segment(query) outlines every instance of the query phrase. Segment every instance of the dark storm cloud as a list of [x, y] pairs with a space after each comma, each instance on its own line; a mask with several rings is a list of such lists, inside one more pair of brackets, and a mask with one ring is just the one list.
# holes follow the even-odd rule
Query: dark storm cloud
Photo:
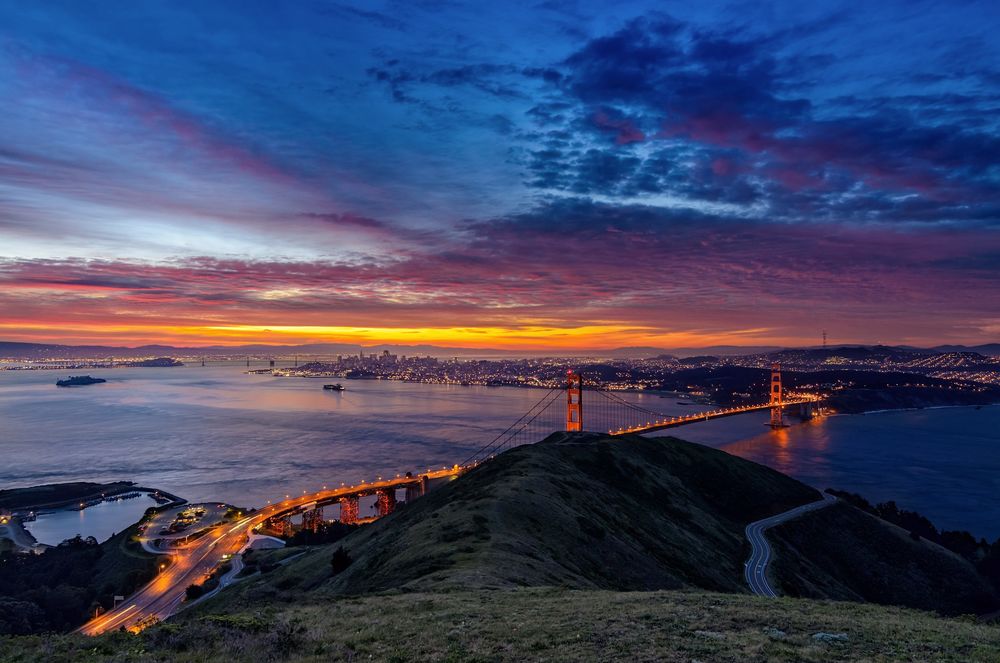
[[[911, 94], [896, 98], [840, 99], [819, 111], [799, 82], [825, 55], [787, 56], [783, 50], [791, 38], [788, 33], [759, 37], [739, 32], [702, 30], [666, 17], [635, 18], [613, 34], [592, 39], [564, 61], [563, 102], [536, 106], [528, 113], [543, 126], [557, 125], [612, 138], [613, 143], [584, 150], [536, 150], [530, 163], [532, 186], [591, 194], [669, 193], [712, 202], [767, 202], [769, 215], [791, 219], [818, 212], [843, 214], [842, 220], [929, 221], [975, 220], [993, 223], [1000, 198], [1000, 142], [986, 108], [996, 105], [995, 95]], [[685, 152], [683, 161], [666, 158], [662, 150], [637, 152], [636, 146], [668, 144]]]

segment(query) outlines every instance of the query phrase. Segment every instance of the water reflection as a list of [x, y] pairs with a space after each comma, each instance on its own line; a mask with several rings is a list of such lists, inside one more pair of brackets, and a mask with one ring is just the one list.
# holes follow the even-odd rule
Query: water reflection
[[795, 419], [789, 427], [770, 430], [734, 442], [717, 445], [721, 450], [767, 465], [783, 473], [799, 477], [808, 475], [815, 480], [828, 479], [828, 475], [821, 469], [829, 464], [826, 452], [831, 442], [826, 418], [818, 417], [810, 420], [799, 422]]

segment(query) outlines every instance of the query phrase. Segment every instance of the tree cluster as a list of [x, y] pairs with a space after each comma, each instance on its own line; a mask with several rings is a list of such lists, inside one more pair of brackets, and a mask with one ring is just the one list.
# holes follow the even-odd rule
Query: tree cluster
[[[129, 595], [150, 580], [155, 573], [156, 561], [136, 559], [134, 567], [114, 569], [114, 573], [106, 573], [106, 550], [91, 537], [85, 539], [77, 536], [47, 550], [39, 555], [6, 552], [0, 555], [0, 634], [18, 634], [71, 630], [95, 615], [95, 611], [112, 607], [114, 594]], [[117, 539], [113, 539], [104, 545], [118, 545]]]
[[844, 491], [829, 489], [828, 492], [856, 507], [907, 530], [913, 538], [918, 540], [922, 538], [940, 545], [963, 557], [975, 566], [978, 571], [1000, 592], [1000, 538], [991, 544], [984, 538], [977, 538], [968, 531], [956, 530], [938, 530], [930, 520], [918, 512], [901, 509], [893, 500], [873, 505], [860, 495]]

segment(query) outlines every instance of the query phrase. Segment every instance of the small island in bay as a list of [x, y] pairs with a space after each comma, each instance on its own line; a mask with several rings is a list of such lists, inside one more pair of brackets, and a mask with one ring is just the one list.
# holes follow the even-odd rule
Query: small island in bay
[[96, 378], [89, 376], [72, 376], [66, 379], [61, 380], [57, 380], [56, 385], [59, 387], [66, 387], [83, 386], [101, 383], [105, 383], [107, 380], [100, 378]]

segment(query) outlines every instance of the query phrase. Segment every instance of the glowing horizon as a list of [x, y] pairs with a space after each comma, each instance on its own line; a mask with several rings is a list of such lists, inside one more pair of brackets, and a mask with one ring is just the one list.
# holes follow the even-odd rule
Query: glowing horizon
[[[77, 328], [67, 336], [54, 336], [51, 328], [39, 327], [33, 333], [21, 326], [16, 337], [5, 332], [12, 327], [0, 323], [0, 341], [84, 346], [94, 345], [132, 348], [147, 345], [166, 345], [183, 348], [234, 347], [249, 345], [293, 346], [316, 344], [340, 344], [372, 347], [389, 345], [402, 347], [431, 346], [469, 350], [491, 350], [537, 352], [557, 352], [606, 351], [625, 347], [682, 348], [692, 349], [719, 346], [748, 347], [760, 346], [807, 347], [821, 345], [821, 338], [781, 338], [766, 335], [766, 330], [748, 330], [718, 334], [687, 332], [657, 333], [653, 330], [627, 329], [616, 327], [551, 328], [547, 327], [466, 329], [462, 328], [383, 328], [295, 327], [240, 325], [221, 327], [181, 327], [171, 328], [98, 326], [90, 330]], [[873, 345], [871, 341], [852, 339], [831, 339], [831, 345]], [[978, 345], [974, 340], [959, 345]], [[898, 345], [914, 345], [901, 341]]]

